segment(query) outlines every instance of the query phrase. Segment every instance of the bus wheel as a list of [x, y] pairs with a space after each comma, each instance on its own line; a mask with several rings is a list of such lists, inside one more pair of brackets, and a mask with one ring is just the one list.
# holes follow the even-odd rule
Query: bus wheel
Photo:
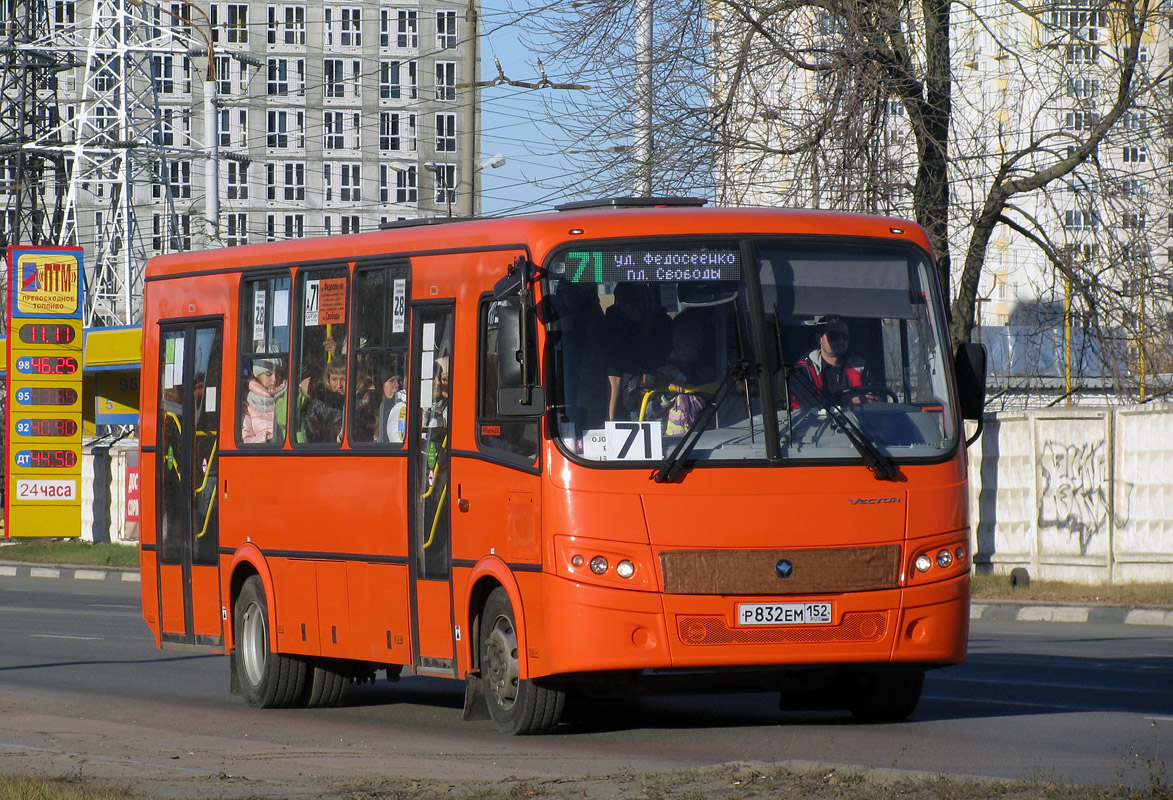
[[246, 579], [237, 598], [234, 611], [235, 648], [233, 656], [237, 663], [237, 672], [242, 693], [249, 705], [262, 708], [287, 707], [298, 704], [302, 697], [306, 682], [306, 666], [303, 660], [271, 652], [269, 645], [269, 617], [263, 584], [259, 576], [254, 575]]
[[489, 713], [501, 731], [511, 734], [539, 733], [551, 729], [560, 721], [565, 703], [564, 691], [538, 685], [534, 681], [520, 679], [520, 663], [514, 614], [506, 591], [499, 587], [490, 594], [485, 604], [480, 627], [480, 669]]
[[862, 673], [860, 682], [855, 688], [849, 711], [861, 722], [895, 722], [904, 720], [915, 710], [921, 695], [924, 679], [924, 669], [894, 669], [869, 671]]
[[311, 659], [309, 664], [303, 705], [307, 707], [324, 707], [336, 705], [341, 702], [345, 695], [351, 679], [349, 664], [343, 660], [323, 658]]

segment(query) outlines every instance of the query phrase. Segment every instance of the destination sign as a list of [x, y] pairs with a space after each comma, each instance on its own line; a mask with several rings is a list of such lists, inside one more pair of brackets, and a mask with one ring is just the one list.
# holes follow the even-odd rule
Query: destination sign
[[568, 281], [583, 283], [611, 283], [625, 281], [650, 282], [689, 282], [734, 281], [741, 279], [741, 251], [733, 248], [719, 249], [625, 249], [619, 250], [571, 250], [562, 257]]

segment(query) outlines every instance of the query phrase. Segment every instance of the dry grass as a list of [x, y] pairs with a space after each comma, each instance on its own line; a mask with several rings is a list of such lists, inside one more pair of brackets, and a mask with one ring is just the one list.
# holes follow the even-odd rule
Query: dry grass
[[973, 577], [972, 594], [973, 599], [1006, 600], [1046, 603], [1088, 603], [1143, 607], [1173, 607], [1173, 584], [1136, 584], [1086, 585], [1073, 583], [1049, 581], [1032, 581], [1028, 587], [1018, 587], [1011, 585], [1009, 576], [979, 575]]

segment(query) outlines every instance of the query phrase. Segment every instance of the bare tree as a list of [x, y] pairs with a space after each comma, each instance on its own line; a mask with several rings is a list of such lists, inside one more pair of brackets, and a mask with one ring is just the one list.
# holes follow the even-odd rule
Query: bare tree
[[[1106, 338], [1117, 339], [1128, 286], [1154, 284], [1150, 253], [1141, 258], [1141, 245], [1153, 239], [1154, 215], [1123, 208], [1144, 203], [1136, 191], [1138, 179], [1156, 190], [1155, 168], [1168, 155], [1150, 139], [1168, 135], [1170, 70], [1167, 49], [1169, 16], [1154, 0], [1047, 0], [1041, 3], [934, 0], [689, 0], [656, 5], [658, 185], [671, 190], [712, 173], [712, 192], [722, 203], [784, 203], [908, 215], [925, 227], [934, 246], [942, 285], [951, 290], [953, 340], [970, 340], [992, 248], [1004, 248], [1007, 238], [1044, 254], [1051, 278], [1037, 289], [1072, 298], [1082, 324], [1098, 325]], [[614, 150], [630, 137], [631, 5], [619, 0], [581, 0], [547, 17], [534, 43], [570, 74], [600, 89], [560, 123], [580, 147], [596, 136]], [[622, 160], [610, 155], [616, 182], [624, 186]]]

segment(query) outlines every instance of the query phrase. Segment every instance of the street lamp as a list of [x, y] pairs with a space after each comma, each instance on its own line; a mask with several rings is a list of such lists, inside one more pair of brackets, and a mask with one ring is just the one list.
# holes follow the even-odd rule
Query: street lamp
[[[448, 171], [452, 165], [429, 161], [422, 163], [424, 167], [433, 173], [436, 187], [443, 192], [446, 208], [446, 216], [450, 218], [452, 214], [452, 193], [454, 186], [449, 186]], [[474, 168], [474, 174], [488, 168], [496, 169], [505, 164], [507, 160], [503, 154], [499, 153], [492, 156]]]

